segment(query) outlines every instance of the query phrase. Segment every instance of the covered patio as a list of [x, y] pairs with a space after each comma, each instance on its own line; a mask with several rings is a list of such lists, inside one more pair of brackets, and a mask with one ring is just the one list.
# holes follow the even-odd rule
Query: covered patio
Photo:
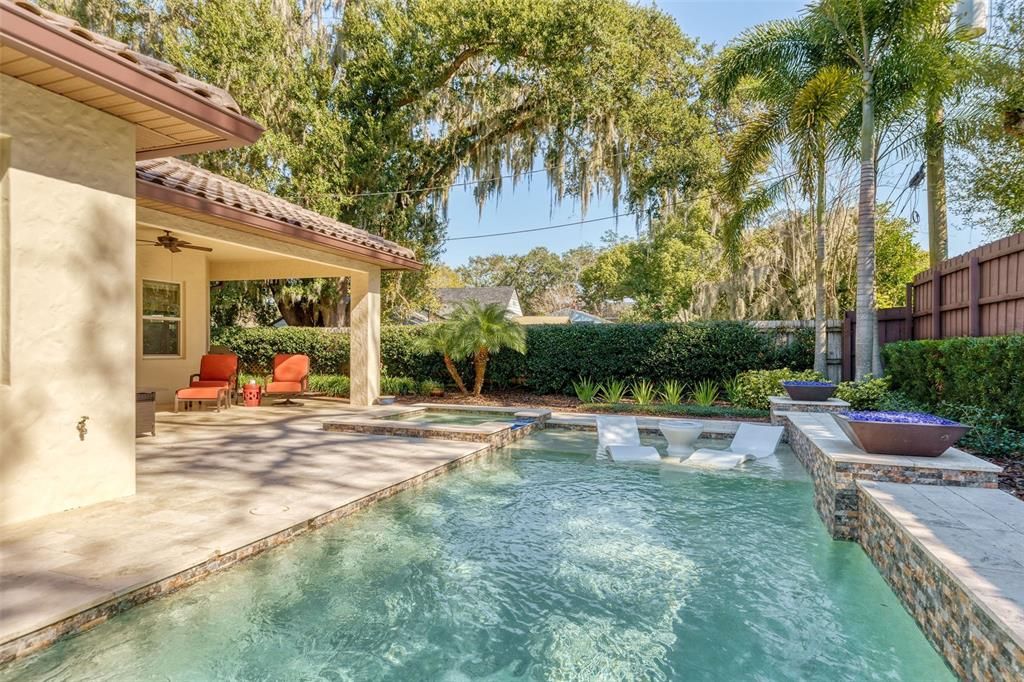
[[[167, 158], [136, 163], [137, 275], [138, 328], [137, 387], [157, 391], [158, 404], [171, 404], [174, 390], [187, 385], [189, 375], [198, 370], [200, 357], [209, 350], [210, 310], [209, 295], [211, 282], [325, 277], [350, 279], [351, 403], [358, 406], [372, 405], [379, 396], [380, 284], [382, 271], [421, 268], [408, 249], [179, 160]], [[154, 241], [167, 233], [200, 249], [184, 247], [174, 252]], [[153, 304], [149, 300], [152, 293], [161, 300]]]
[[126, 606], [167, 592], [424, 480], [488, 451], [487, 444], [325, 432], [320, 422], [354, 413], [372, 414], [379, 409], [359, 410], [334, 401], [309, 399], [302, 408], [271, 407], [160, 415], [156, 436], [137, 441], [137, 494], [4, 527], [0, 556], [0, 662], [47, 645], [60, 635], [97, 624]]

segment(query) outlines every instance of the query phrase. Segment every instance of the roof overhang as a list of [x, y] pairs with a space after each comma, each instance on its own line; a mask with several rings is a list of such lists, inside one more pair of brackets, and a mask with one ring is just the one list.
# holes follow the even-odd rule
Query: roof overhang
[[185, 214], [194, 219], [221, 223], [226, 222], [279, 240], [306, 245], [377, 266], [386, 271], [420, 271], [425, 266], [416, 260], [353, 243], [220, 202], [201, 197], [173, 188], [137, 179], [136, 186], [136, 198], [139, 205], [150, 205], [159, 211], [163, 206], [178, 214]]
[[128, 60], [46, 20], [21, 6], [4, 2], [0, 4], [0, 72], [65, 96], [134, 123], [137, 127], [137, 158], [142, 159], [199, 152], [251, 144], [264, 132], [259, 124]]

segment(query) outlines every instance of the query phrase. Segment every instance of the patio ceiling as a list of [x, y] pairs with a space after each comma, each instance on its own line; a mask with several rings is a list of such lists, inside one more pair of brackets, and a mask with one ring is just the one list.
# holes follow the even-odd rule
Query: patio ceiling
[[209, 252], [186, 249], [176, 254], [156, 245], [137, 243], [139, 254], [145, 253], [170, 260], [193, 257], [198, 253], [206, 258], [208, 280], [217, 281], [327, 277], [343, 277], [366, 270], [353, 263], [326, 258], [318, 258], [316, 252], [293, 251], [288, 253], [260, 248], [257, 242], [251, 242], [244, 233], [234, 233], [224, 230], [206, 230], [204, 225], [178, 221], [173, 222], [152, 220], [158, 214], [152, 213], [145, 215], [150, 222], [137, 225], [137, 239], [152, 241], [166, 230], [193, 245], [213, 249]]

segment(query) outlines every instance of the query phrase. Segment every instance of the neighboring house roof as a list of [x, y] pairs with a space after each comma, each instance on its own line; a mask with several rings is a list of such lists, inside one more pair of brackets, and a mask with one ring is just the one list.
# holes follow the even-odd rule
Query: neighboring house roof
[[523, 316], [515, 319], [517, 323], [524, 325], [544, 325], [548, 324], [565, 325], [570, 324], [570, 318], [567, 316], [560, 316], [549, 315], [545, 316]]
[[517, 293], [514, 287], [460, 287], [458, 288], [437, 288], [435, 293], [441, 303], [440, 316], [445, 317], [451, 313], [458, 305], [471, 301], [475, 301], [483, 305], [499, 304], [506, 308], [509, 314], [516, 317], [523, 316]]
[[570, 308], [562, 308], [551, 313], [552, 316], [566, 316], [572, 324], [591, 323], [599, 324], [602, 323], [608, 323], [608, 320], [596, 315], [582, 311]]
[[136, 162], [136, 191], [139, 204], [145, 206], [149, 200], [158, 211], [163, 204], [193, 212], [192, 217], [200, 220], [210, 216], [300, 240], [313, 242], [359, 260], [372, 262], [387, 270], [418, 270], [422, 268], [412, 251], [393, 242], [291, 203], [286, 200], [252, 188], [176, 158], [162, 158]]
[[223, 89], [188, 76], [170, 64], [133, 50], [128, 45], [85, 29], [75, 21], [22, 0], [0, 0], [0, 72], [98, 109], [135, 124], [137, 159], [188, 153], [249, 144], [258, 139], [264, 130], [260, 125], [243, 115], [234, 99]]

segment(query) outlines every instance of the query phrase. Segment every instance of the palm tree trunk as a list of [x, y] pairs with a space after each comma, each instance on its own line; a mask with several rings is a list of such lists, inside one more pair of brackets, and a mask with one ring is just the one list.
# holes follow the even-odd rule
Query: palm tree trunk
[[459, 372], [449, 355], [444, 354], [443, 358], [445, 366], [460, 392], [464, 394], [468, 393], [467, 388], [466, 388]]
[[929, 234], [929, 260], [932, 267], [947, 258], [948, 245], [944, 145], [945, 141], [944, 120], [944, 110], [940, 103], [927, 105], [925, 134], [927, 191]]
[[489, 358], [489, 351], [485, 348], [479, 348], [474, 356], [474, 368], [475, 372], [474, 385], [474, 394], [478, 396], [481, 394], [485, 376], [486, 368]]
[[824, 150], [820, 150], [818, 158], [815, 217], [814, 223], [816, 248], [814, 269], [815, 273], [815, 334], [814, 369], [823, 375], [827, 374], [827, 323], [825, 289], [825, 272], [826, 244], [824, 223], [826, 210], [826, 163]]
[[857, 250], [856, 332], [855, 345], [856, 364], [855, 379], [859, 381], [880, 371], [880, 366], [876, 366], [877, 350], [877, 315], [875, 299], [875, 214], [876, 192], [874, 134], [874, 100], [873, 71], [865, 69], [862, 75], [863, 98], [862, 103], [862, 120], [860, 136], [860, 156], [861, 166], [859, 192]]

